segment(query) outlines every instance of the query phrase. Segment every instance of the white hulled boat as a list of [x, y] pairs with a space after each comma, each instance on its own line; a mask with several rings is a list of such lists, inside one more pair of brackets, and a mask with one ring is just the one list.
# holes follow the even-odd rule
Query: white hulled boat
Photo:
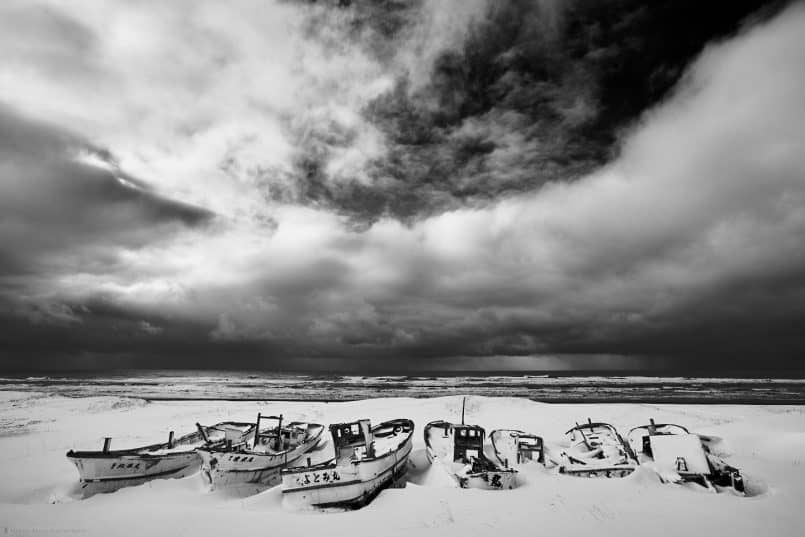
[[517, 470], [497, 464], [485, 456], [484, 449], [485, 429], [476, 425], [456, 424], [440, 420], [427, 424], [424, 431], [427, 457], [433, 465], [441, 465], [461, 488], [474, 488], [491, 490], [510, 489], [515, 488]]
[[308, 507], [337, 507], [356, 508], [368, 504], [382, 489], [395, 485], [404, 486], [409, 454], [412, 448], [413, 421], [406, 419], [396, 419], [371, 427], [369, 420], [329, 425], [335, 454], [333, 458], [323, 463], [305, 466], [290, 467], [282, 470], [283, 504], [291, 508]]
[[637, 463], [634, 455], [629, 447], [614, 427], [608, 423], [594, 422], [588, 419], [587, 423], [575, 426], [566, 432], [566, 437], [569, 445], [567, 449], [561, 453], [558, 461], [560, 473], [576, 476], [587, 477], [623, 477], [629, 475], [635, 470]]
[[708, 489], [716, 491], [716, 486], [730, 488], [741, 494], [745, 491], [744, 482], [739, 470], [715, 456], [699, 435], [692, 434], [684, 427], [674, 424], [656, 424], [652, 418], [648, 425], [633, 428], [627, 436], [630, 447], [637, 456], [639, 463], [652, 466], [662, 481], [671, 483], [688, 482], [697, 483]]
[[523, 464], [533, 461], [543, 464], [545, 463], [544, 443], [542, 438], [538, 436], [518, 430], [501, 429], [490, 432], [490, 440], [496, 457], [501, 464], [505, 467]]
[[77, 468], [85, 497], [98, 492], [110, 492], [126, 486], [136, 485], [152, 479], [183, 477], [199, 470], [201, 458], [195, 449], [203, 446], [218, 445], [228, 442], [240, 443], [254, 432], [254, 423], [223, 422], [210, 426], [197, 425], [197, 431], [175, 439], [171, 430], [168, 442], [123, 450], [110, 450], [111, 438], [106, 438], [102, 451], [70, 451], [65, 455]]
[[[197, 448], [202, 460], [202, 473], [213, 487], [243, 484], [260, 484], [269, 486], [279, 484], [281, 470], [315, 448], [321, 442], [324, 426], [319, 424], [294, 421], [283, 425], [283, 416], [263, 416], [258, 413], [255, 433], [251, 439], [235, 444], [226, 443]], [[277, 423], [274, 427], [260, 428], [265, 421]]]

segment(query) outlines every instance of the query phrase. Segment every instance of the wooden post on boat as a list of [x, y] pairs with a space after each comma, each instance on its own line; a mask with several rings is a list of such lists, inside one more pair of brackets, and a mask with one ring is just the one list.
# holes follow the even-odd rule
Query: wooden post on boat
[[584, 443], [588, 450], [592, 450], [592, 448], [586, 437], [586, 436], [583, 431], [583, 430], [578, 423], [577, 421], [576, 423], [577, 429], [581, 435]]
[[209, 439], [205, 430], [201, 424], [197, 422], [196, 426], [201, 436], [205, 443], [209, 443]]
[[277, 433], [277, 438], [275, 444], [275, 450], [280, 451], [282, 450], [282, 445], [281, 428], [283, 417], [282, 413], [281, 415], [280, 413], [278, 420]]
[[104, 440], [103, 447], [103, 451], [104, 453], [108, 453], [110, 449], [111, 441], [111, 437], [105, 437]]
[[168, 449], [172, 449], [174, 446], [174, 431], [170, 431], [169, 434], [168, 445]]
[[648, 428], [648, 431], [650, 436], [656, 434], [656, 426], [654, 418], [650, 418], [650, 424]]
[[258, 442], [259, 432], [261, 418], [261, 414], [259, 411], [258, 413], [255, 426], [254, 438], [253, 445], [253, 449], [257, 447]]

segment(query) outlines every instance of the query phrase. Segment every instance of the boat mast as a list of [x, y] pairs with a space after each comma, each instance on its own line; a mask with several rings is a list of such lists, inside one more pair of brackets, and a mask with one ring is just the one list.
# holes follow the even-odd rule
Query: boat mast
[[465, 423], [465, 412], [466, 396], [464, 396], [462, 401], [462, 405], [461, 424], [464, 425]]

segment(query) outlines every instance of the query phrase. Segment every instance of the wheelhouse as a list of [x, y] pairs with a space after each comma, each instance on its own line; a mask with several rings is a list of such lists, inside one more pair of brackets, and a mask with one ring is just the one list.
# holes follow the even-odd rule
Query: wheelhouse
[[474, 459], [481, 459], [483, 452], [483, 446], [485, 435], [485, 431], [482, 427], [474, 425], [454, 425], [454, 460], [457, 461], [469, 462]]
[[344, 458], [355, 459], [359, 459], [369, 457], [374, 457], [374, 448], [373, 437], [369, 419], [363, 419], [353, 422], [334, 424], [329, 427], [333, 441], [336, 459], [340, 460]]

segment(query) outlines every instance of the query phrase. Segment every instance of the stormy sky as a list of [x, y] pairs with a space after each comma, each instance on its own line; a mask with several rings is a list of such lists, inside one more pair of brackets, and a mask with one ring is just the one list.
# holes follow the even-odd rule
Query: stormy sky
[[805, 2], [736, 1], [708, 8], [689, 0], [368, 0], [184, 1], [6, 0], [0, 11], [0, 370], [131, 368], [239, 368], [369, 372], [459, 369], [623, 369], [721, 372], [805, 371]]

